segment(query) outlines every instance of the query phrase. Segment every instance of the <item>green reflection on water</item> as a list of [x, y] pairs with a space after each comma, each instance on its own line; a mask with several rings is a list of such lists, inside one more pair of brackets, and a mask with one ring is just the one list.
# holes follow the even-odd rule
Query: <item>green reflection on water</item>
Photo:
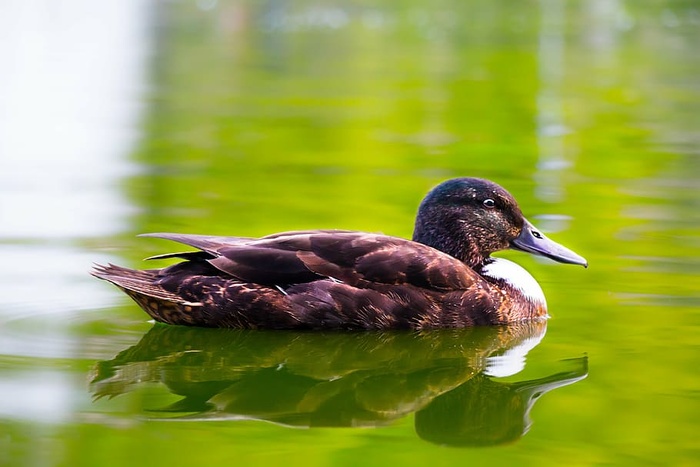
[[[530, 353], [527, 367], [513, 379], [493, 381], [459, 359], [448, 358], [450, 384], [410, 380], [407, 401], [415, 404], [417, 390], [428, 388], [432, 410], [390, 419], [387, 426], [367, 431], [345, 427], [298, 430], [254, 421], [171, 422], [153, 419], [206, 413], [239, 415], [243, 410], [212, 409], [198, 387], [199, 407], [183, 405], [184, 387], [201, 381], [211, 394], [231, 385], [223, 368], [240, 368], [242, 356], [225, 342], [200, 343], [221, 363], [207, 366], [199, 354], [177, 354], [189, 331], [146, 327], [143, 313], [133, 304], [100, 312], [100, 323], [62, 323], [74, 332], [73, 357], [1, 357], [2, 394], [25, 394], [32, 410], [22, 407], [0, 422], [0, 464], [107, 465], [138, 461], [155, 465], [224, 462], [317, 465], [353, 465], [491, 463], [500, 465], [691, 464], [698, 458], [698, 394], [697, 345], [700, 341], [697, 278], [700, 271], [698, 117], [700, 110], [699, 11], [693, 2], [542, 1], [532, 2], [353, 3], [341, 6], [327, 2], [222, 2], [204, 11], [193, 2], [165, 3], [154, 8], [158, 40], [141, 144], [133, 157], [143, 169], [122, 186], [139, 211], [119, 238], [95, 239], [92, 244], [106, 249], [117, 245], [125, 262], [142, 267], [141, 258], [161, 252], [156, 244], [132, 235], [152, 230], [253, 236], [300, 228], [350, 228], [409, 237], [417, 204], [430, 187], [448, 176], [481, 176], [497, 180], [517, 197], [526, 215], [555, 238], [588, 258], [588, 271], [543, 263], [516, 253], [505, 254], [531, 270], [545, 290], [552, 316], [546, 340]], [[560, 371], [557, 361], [586, 353], [590, 356], [590, 378], [544, 397], [533, 409], [531, 431], [511, 445], [490, 449], [443, 449], [416, 437], [449, 444], [477, 423], [457, 426], [469, 403], [485, 407], [465, 383], [476, 382], [497, 394]], [[143, 367], [154, 373], [117, 397], [91, 401], [92, 394], [143, 378]], [[344, 364], [363, 362], [375, 373], [386, 360], [351, 352]], [[418, 429], [433, 412], [449, 433], [431, 430], [434, 440]], [[154, 337], [176, 334], [175, 342], [142, 349]], [[425, 364], [431, 352], [417, 349], [406, 364]], [[41, 349], [47, 343], [24, 329], [19, 337]], [[390, 378], [368, 393], [373, 396], [405, 379]], [[90, 369], [97, 365], [111, 370], [86, 383]], [[131, 344], [149, 358], [126, 359]], [[59, 394], [59, 407], [47, 406], [48, 394]], [[314, 364], [330, 353], [314, 348]], [[391, 352], [414, 346], [399, 340]], [[326, 344], [329, 351], [345, 348], [337, 342]], [[297, 396], [309, 389], [308, 373]], [[257, 363], [240, 372], [256, 372]]]
[[513, 326], [425, 332], [345, 333], [311, 333], [198, 329], [159, 325], [152, 328], [137, 345], [125, 350], [111, 360], [98, 363], [90, 386], [96, 398], [118, 396], [151, 382], [160, 382], [181, 399], [164, 406], [144, 409], [147, 418], [172, 417], [189, 420], [262, 420], [297, 427], [372, 427], [386, 425], [416, 412], [415, 427], [420, 437], [438, 444], [475, 446], [499, 444], [519, 439], [529, 427], [527, 416], [536, 398], [548, 391], [586, 377], [586, 360], [580, 358], [570, 371], [535, 380], [506, 383], [494, 382], [489, 376], [510, 376], [520, 370], [525, 354], [541, 340], [546, 329], [545, 322]]

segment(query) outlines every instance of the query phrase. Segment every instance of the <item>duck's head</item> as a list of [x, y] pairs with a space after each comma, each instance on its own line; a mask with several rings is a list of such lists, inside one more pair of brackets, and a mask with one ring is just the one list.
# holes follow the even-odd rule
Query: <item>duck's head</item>
[[443, 182], [428, 193], [421, 203], [418, 212], [413, 236], [413, 240], [443, 251], [473, 267], [481, 265], [493, 252], [511, 248], [550, 258], [559, 262], [587, 266], [586, 260], [567, 248], [549, 239], [525, 219], [515, 199], [502, 187], [490, 181], [477, 178], [457, 178]]

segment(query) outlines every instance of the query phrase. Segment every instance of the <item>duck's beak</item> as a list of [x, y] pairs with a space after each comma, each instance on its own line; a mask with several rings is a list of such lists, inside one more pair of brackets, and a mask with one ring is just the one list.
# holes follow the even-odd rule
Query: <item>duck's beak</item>
[[521, 234], [511, 242], [511, 248], [533, 254], [547, 257], [557, 262], [581, 265], [587, 268], [588, 264], [585, 259], [574, 252], [548, 238], [532, 225], [529, 221], [525, 220]]

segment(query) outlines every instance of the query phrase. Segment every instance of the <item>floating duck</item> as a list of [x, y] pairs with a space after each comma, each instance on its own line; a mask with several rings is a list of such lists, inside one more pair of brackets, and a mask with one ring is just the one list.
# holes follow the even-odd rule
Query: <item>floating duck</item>
[[118, 286], [157, 321], [170, 324], [209, 327], [289, 329], [421, 329], [506, 324], [548, 318], [546, 301], [540, 285], [524, 268], [506, 259], [491, 257], [492, 253], [510, 248], [549, 258], [559, 262], [587, 266], [587, 261], [576, 253], [549, 239], [524, 218], [516, 201], [506, 190], [491, 181], [475, 178], [456, 178], [445, 181], [428, 193], [419, 206], [412, 240], [373, 233], [343, 230], [315, 230], [283, 232], [259, 238], [153, 233], [144, 236], [171, 240], [193, 247], [199, 251], [158, 255], [148, 259], [180, 258], [185, 261], [161, 269], [135, 270], [113, 265], [96, 265], [91, 274]]

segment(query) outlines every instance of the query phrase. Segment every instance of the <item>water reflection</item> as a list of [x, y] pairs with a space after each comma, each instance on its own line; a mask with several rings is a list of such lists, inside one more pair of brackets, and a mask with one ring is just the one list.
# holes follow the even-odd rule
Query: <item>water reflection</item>
[[112, 397], [142, 388], [144, 384], [157, 382], [182, 399], [155, 407], [143, 407], [147, 417], [193, 420], [263, 420], [290, 426], [313, 427], [343, 427], [380, 426], [414, 413], [416, 434], [433, 443], [455, 445], [481, 445], [496, 444], [520, 438], [529, 428], [528, 414], [536, 399], [545, 392], [584, 379], [587, 374], [586, 357], [570, 361], [570, 369], [543, 378], [507, 383], [493, 378], [497, 376], [511, 376], [523, 369], [526, 353], [541, 341], [546, 329], [546, 323], [529, 323], [511, 326], [423, 332], [347, 333], [312, 333], [203, 329], [156, 325], [135, 345], [123, 351], [112, 360], [99, 362], [94, 369], [90, 388], [96, 398]]
[[[139, 126], [143, 108], [142, 96], [147, 82], [147, 57], [151, 50], [149, 6], [143, 2], [109, 2], [97, 8], [87, 0], [66, 2], [55, 8], [53, 2], [43, 0], [34, 2], [0, 2], [0, 153], [3, 159], [0, 174], [0, 254], [11, 267], [0, 270], [0, 355], [8, 352], [4, 342], [11, 336], [6, 323], [47, 315], [59, 315], [115, 303], [103, 289], [93, 285], [85, 273], [96, 256], [94, 251], [87, 255], [81, 242], [124, 231], [128, 217], [136, 210], [118, 188], [122, 180], [139, 170], [124, 157], [132, 151], [141, 134]], [[26, 349], [12, 349], [12, 354], [32, 354], [30, 346]], [[53, 329], [54, 334], [66, 319], [62, 318]]]

